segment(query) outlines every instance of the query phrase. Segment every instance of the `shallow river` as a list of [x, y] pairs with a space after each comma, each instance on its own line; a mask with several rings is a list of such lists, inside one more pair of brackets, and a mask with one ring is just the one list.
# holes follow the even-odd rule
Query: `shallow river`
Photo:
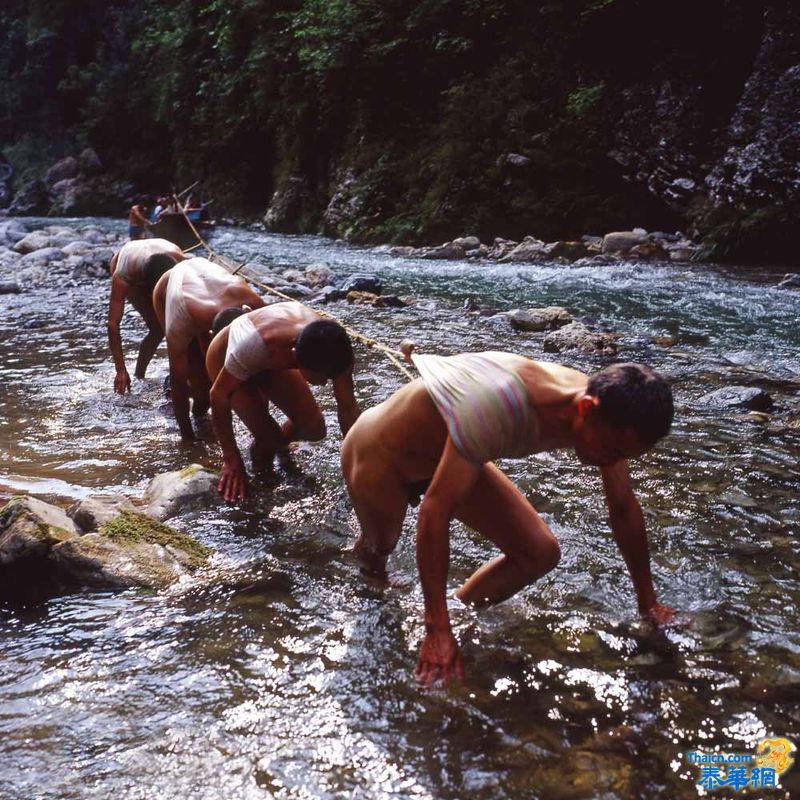
[[[394, 345], [409, 334], [427, 352], [504, 349], [593, 371], [607, 362], [594, 356], [542, 354], [538, 337], [505, 329], [462, 311], [467, 296], [500, 309], [558, 304], [621, 333], [620, 359], [647, 362], [673, 381], [677, 419], [671, 435], [633, 468], [648, 524], [660, 600], [682, 610], [682, 626], [658, 633], [639, 622], [626, 571], [608, 530], [598, 476], [566, 452], [500, 463], [542, 513], [560, 540], [563, 556], [559, 568], [513, 599], [489, 611], [452, 610], [465, 658], [467, 679], [446, 691], [419, 689], [412, 676], [421, 630], [422, 597], [416, 577], [411, 512], [385, 587], [363, 579], [349, 554], [354, 525], [338, 468], [339, 434], [330, 390], [319, 391], [331, 433], [325, 442], [297, 448], [294, 468], [284, 467], [245, 502], [185, 514], [174, 522], [217, 551], [205, 573], [166, 592], [87, 593], [0, 607], [0, 796], [6, 800], [94, 798], [523, 798], [692, 798], [701, 772], [682, 755], [691, 750], [751, 752], [766, 734], [800, 741], [800, 618], [798, 459], [800, 451], [800, 292], [775, 289], [778, 273], [682, 265], [624, 264], [591, 268], [407, 260], [322, 239], [221, 228], [212, 243], [230, 257], [289, 268], [325, 263], [338, 273], [369, 271], [381, 276], [385, 291], [420, 299], [406, 310], [380, 310], [337, 304], [328, 308], [365, 333]], [[113, 369], [104, 336], [109, 281], [97, 280], [0, 297], [0, 495], [26, 491], [63, 504], [97, 491], [141, 492], [153, 475], [197, 461], [215, 466], [219, 456], [213, 441], [182, 450], [160, 389], [167, 369], [163, 351], [125, 399], [112, 394]], [[710, 410], [699, 400], [705, 393], [729, 384], [757, 385], [771, 392], [777, 409], [770, 419]], [[356, 390], [364, 408], [402, 386], [403, 376], [385, 357], [359, 347]], [[455, 525], [450, 582], [452, 589], [493, 552], [486, 542]], [[142, 327], [132, 311], [122, 325], [130, 366]], [[768, 797], [800, 797], [797, 766]], [[674, 337], [671, 348], [652, 343], [656, 336]]]

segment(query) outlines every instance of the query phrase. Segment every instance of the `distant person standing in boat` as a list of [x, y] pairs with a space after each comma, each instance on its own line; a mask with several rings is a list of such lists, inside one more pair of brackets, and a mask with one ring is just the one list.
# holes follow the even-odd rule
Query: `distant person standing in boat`
[[150, 204], [147, 198], [142, 198], [139, 203], [135, 204], [130, 208], [128, 221], [129, 225], [129, 237], [131, 241], [141, 240], [147, 237], [146, 229], [151, 225], [149, 217]]
[[[214, 427], [223, 451], [224, 462], [218, 486], [220, 493], [229, 501], [246, 496], [247, 477], [243, 461], [234, 436], [232, 414], [234, 410], [255, 438], [251, 450], [254, 469], [270, 467], [275, 454], [294, 440], [319, 441], [326, 435], [325, 420], [308, 384], [323, 385], [331, 379], [340, 429], [345, 435], [360, 414], [353, 387], [354, 356], [349, 336], [339, 324], [324, 318], [299, 302], [281, 302], [244, 314], [238, 309], [223, 312], [214, 325], [215, 336], [209, 346], [206, 362], [208, 373], [213, 382], [210, 395]], [[269, 412], [270, 401], [289, 418], [281, 428]]]
[[199, 419], [208, 410], [210, 383], [205, 364], [206, 353], [210, 340], [213, 321], [220, 312], [232, 308], [248, 311], [263, 307], [264, 301], [243, 279], [204, 258], [194, 257], [181, 262], [160, 278], [153, 293], [153, 307], [166, 338], [170, 369], [172, 404], [183, 442], [191, 442], [195, 438], [190, 416], [190, 396], [192, 401], [192, 415]]
[[126, 300], [130, 301], [145, 322], [148, 331], [140, 345], [135, 371], [136, 378], [143, 378], [150, 362], [163, 337], [163, 331], [153, 308], [152, 295], [155, 286], [162, 274], [185, 258], [179, 246], [163, 239], [144, 239], [126, 243], [112, 258], [110, 264], [111, 280], [112, 284], [108, 315], [108, 338], [116, 370], [113, 390], [120, 395], [130, 390], [131, 381], [125, 363], [120, 331], [120, 326]]
[[464, 603], [480, 606], [500, 603], [555, 568], [561, 549], [551, 529], [517, 488], [493, 462], [500, 457], [515, 458], [563, 449], [573, 450], [582, 463], [599, 467], [612, 533], [630, 573], [640, 613], [655, 623], [666, 623], [676, 612], [658, 602], [651, 576], [648, 542], [642, 510], [633, 490], [628, 460], [645, 454], [670, 430], [673, 414], [672, 392], [663, 377], [638, 364], [615, 364], [590, 377], [566, 366], [536, 361], [501, 351], [450, 356], [418, 355], [411, 357], [421, 376], [361, 415], [346, 437], [342, 449], [342, 469], [361, 529], [355, 548], [366, 573], [385, 578], [386, 561], [399, 540], [408, 506], [421, 502], [416, 529], [416, 553], [424, 603], [425, 635], [419, 653], [416, 675], [425, 684], [462, 673], [461, 654], [450, 625], [447, 590], [451, 521], [456, 518], [496, 545], [501, 554], [478, 568], [454, 594]]

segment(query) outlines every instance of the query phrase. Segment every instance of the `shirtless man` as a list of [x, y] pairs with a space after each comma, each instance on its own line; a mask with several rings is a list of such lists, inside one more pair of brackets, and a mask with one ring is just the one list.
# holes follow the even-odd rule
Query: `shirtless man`
[[654, 372], [640, 365], [618, 363], [590, 377], [562, 365], [533, 361], [510, 353], [490, 352], [447, 357], [411, 355], [422, 377], [403, 387], [383, 403], [364, 412], [345, 438], [342, 451], [342, 468], [362, 532], [354, 547], [368, 573], [385, 576], [386, 559], [396, 546], [409, 503], [424, 492], [417, 523], [416, 551], [425, 605], [425, 633], [415, 674], [423, 684], [463, 674], [460, 650], [451, 630], [446, 599], [450, 522], [455, 517], [493, 542], [503, 554], [480, 567], [454, 594], [463, 602], [481, 606], [503, 601], [554, 568], [561, 557], [558, 542], [546, 523], [505, 475], [491, 461], [570, 447], [583, 463], [600, 467], [612, 532], [632, 578], [640, 612], [657, 623], [668, 621], [675, 612], [657, 601], [652, 582], [644, 517], [632, 488], [627, 460], [645, 454], [670, 428], [674, 409], [669, 385]]
[[120, 324], [127, 298], [140, 314], [149, 331], [141, 342], [135, 372], [136, 378], [143, 378], [147, 367], [163, 338], [163, 331], [153, 309], [152, 298], [153, 289], [162, 274], [185, 257], [178, 246], [164, 239], [147, 239], [127, 243], [111, 258], [110, 267], [112, 284], [108, 316], [108, 339], [116, 369], [114, 391], [121, 395], [130, 390], [131, 382], [125, 363], [120, 333]]
[[[235, 440], [232, 424], [232, 410], [237, 413], [254, 437], [252, 452], [254, 466], [270, 464], [275, 453], [294, 440], [319, 441], [326, 435], [325, 421], [308, 384], [323, 385], [331, 378], [341, 432], [345, 435], [361, 412], [353, 392], [353, 353], [349, 338], [341, 326], [322, 317], [299, 302], [281, 302], [238, 316], [231, 323], [226, 310], [215, 325], [226, 324], [209, 345], [206, 366], [213, 383], [210, 395], [214, 427], [223, 450], [224, 462], [218, 488], [227, 501], [245, 497], [247, 481], [246, 471]], [[289, 418], [281, 428], [267, 410], [270, 400]]]
[[241, 278], [234, 276], [227, 270], [203, 258], [194, 257], [183, 261], [161, 277], [153, 293], [153, 304], [156, 315], [166, 337], [170, 370], [173, 408], [183, 442], [191, 442], [195, 439], [189, 412], [190, 393], [192, 398], [192, 413], [198, 419], [208, 410], [210, 384], [205, 363], [213, 321], [220, 312], [234, 307], [249, 311], [264, 306], [263, 299]]
[[150, 208], [149, 203], [144, 197], [141, 201], [130, 208], [128, 221], [129, 227], [129, 237], [131, 241], [135, 241], [145, 239], [146, 235], [146, 228], [150, 226], [149, 212]]

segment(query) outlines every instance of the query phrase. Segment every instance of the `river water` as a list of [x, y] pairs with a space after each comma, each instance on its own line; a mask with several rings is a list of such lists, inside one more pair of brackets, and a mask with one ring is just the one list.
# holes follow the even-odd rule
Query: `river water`
[[[504, 349], [593, 371], [607, 362], [596, 356], [541, 353], [541, 339], [463, 313], [466, 297], [500, 309], [558, 304], [621, 333], [620, 359], [646, 362], [672, 380], [677, 418], [672, 434], [633, 468], [649, 528], [655, 580], [662, 601], [682, 610], [681, 626], [657, 633], [639, 621], [626, 571], [608, 530], [598, 476], [566, 452], [500, 463], [545, 517], [560, 540], [563, 556], [559, 568], [511, 600], [487, 612], [453, 608], [454, 625], [465, 655], [466, 680], [447, 690], [421, 690], [411, 677], [421, 632], [422, 599], [415, 571], [412, 512], [391, 563], [388, 587], [362, 579], [349, 551], [355, 528], [337, 464], [341, 441], [329, 388], [318, 391], [331, 433], [323, 443], [298, 447], [294, 459], [241, 504], [216, 503], [173, 521], [217, 552], [205, 573], [166, 592], [83, 593], [0, 607], [0, 796], [6, 800], [94, 798], [474, 798], [696, 798], [699, 770], [682, 755], [691, 750], [751, 752], [766, 734], [800, 741], [799, 488], [800, 293], [775, 289], [776, 271], [629, 263], [597, 267], [413, 261], [316, 237], [289, 237], [223, 227], [212, 240], [217, 251], [275, 269], [326, 263], [337, 273], [376, 272], [389, 293], [414, 295], [419, 303], [403, 310], [331, 305], [350, 325], [393, 346], [410, 334], [426, 352]], [[64, 504], [93, 492], [122, 491], [138, 497], [153, 475], [197, 461], [216, 466], [219, 453], [212, 441], [182, 450], [160, 389], [167, 370], [163, 352], [125, 399], [112, 394], [113, 370], [104, 335], [109, 281], [90, 280], [0, 297], [0, 494], [27, 492]], [[777, 411], [769, 418], [711, 410], [699, 398], [730, 383], [763, 386], [773, 395]], [[356, 390], [364, 408], [383, 400], [405, 380], [382, 355], [358, 348]], [[494, 551], [486, 542], [455, 524], [449, 585], [453, 588]], [[122, 330], [130, 362], [142, 328], [132, 312]], [[800, 796], [800, 782], [788, 772], [776, 797]], [[675, 339], [669, 348], [652, 343], [660, 335]], [[120, 223], [100, 220], [106, 230], [122, 230]]]

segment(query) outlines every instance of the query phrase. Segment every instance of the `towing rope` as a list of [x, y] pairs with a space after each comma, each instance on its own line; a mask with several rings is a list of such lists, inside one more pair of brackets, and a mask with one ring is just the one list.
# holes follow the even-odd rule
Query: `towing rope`
[[[272, 287], [250, 274], [242, 271], [246, 262], [236, 265], [215, 251], [203, 238], [180, 204], [177, 196], [172, 195], [184, 218], [197, 240], [197, 244], [183, 251], [188, 253], [200, 247], [204, 247], [209, 255], [209, 260], [222, 266], [234, 275], [240, 275], [248, 281], [269, 293], [288, 301], [301, 302]], [[415, 378], [401, 362], [406, 358], [404, 352], [389, 347], [379, 342], [374, 337], [369, 337], [342, 323], [337, 317], [330, 313], [317, 308], [313, 308], [314, 313], [327, 318], [339, 324], [351, 338], [366, 346], [381, 352], [411, 381]]]

